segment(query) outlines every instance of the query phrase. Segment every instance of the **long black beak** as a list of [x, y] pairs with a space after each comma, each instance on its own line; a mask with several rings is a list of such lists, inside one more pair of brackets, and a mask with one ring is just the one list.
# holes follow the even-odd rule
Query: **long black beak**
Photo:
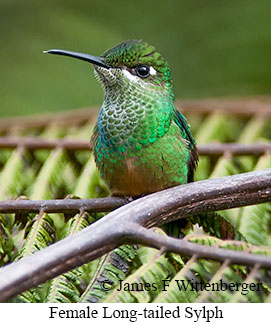
[[58, 49], [51, 49], [47, 51], [44, 51], [44, 53], [54, 54], [68, 56], [83, 60], [99, 66], [106, 68], [111, 68], [107, 65], [106, 65], [100, 57], [82, 53], [64, 50]]

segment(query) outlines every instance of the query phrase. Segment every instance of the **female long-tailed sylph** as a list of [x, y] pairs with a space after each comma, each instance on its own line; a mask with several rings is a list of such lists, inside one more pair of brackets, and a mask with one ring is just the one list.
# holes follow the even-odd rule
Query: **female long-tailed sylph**
[[186, 183], [193, 180], [193, 175], [198, 159], [198, 154], [195, 142], [185, 117], [175, 108], [171, 74], [168, 63], [154, 47], [140, 40], [128, 40], [107, 51], [99, 57], [70, 51], [55, 49], [47, 51], [47, 53], [70, 56], [93, 63], [96, 77], [102, 84], [105, 94], [104, 99], [91, 140], [91, 146], [94, 152], [96, 164], [101, 174], [108, 186], [113, 196], [128, 196], [135, 197], [150, 193], [174, 186]]

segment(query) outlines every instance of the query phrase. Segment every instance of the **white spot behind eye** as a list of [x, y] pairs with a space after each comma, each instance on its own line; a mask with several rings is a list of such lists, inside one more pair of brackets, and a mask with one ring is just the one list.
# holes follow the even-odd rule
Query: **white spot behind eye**
[[136, 82], [138, 82], [138, 80], [137, 76], [131, 74], [128, 70], [124, 69], [123, 68], [122, 72], [125, 77], [131, 81]]
[[[128, 70], [124, 69], [123, 68], [122, 72], [125, 77], [131, 81], [136, 82], [138, 82], [138, 77], [130, 73]], [[156, 75], [157, 73], [157, 72], [151, 65], [150, 67], [150, 75]]]
[[157, 73], [157, 72], [151, 65], [150, 67], [150, 75], [156, 75]]

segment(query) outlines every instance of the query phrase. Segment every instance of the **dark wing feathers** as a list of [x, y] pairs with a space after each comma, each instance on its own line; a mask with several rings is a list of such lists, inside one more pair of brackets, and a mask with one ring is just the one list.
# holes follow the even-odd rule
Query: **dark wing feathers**
[[190, 150], [189, 170], [188, 173], [188, 182], [193, 182], [194, 176], [194, 172], [196, 168], [198, 161], [198, 150], [193, 136], [191, 132], [189, 124], [188, 124], [186, 119], [176, 108], [175, 116], [174, 120], [180, 129], [182, 133], [182, 137], [186, 140], [188, 141], [188, 143]]
[[98, 127], [97, 122], [94, 128], [93, 133], [90, 140], [90, 149], [94, 152], [95, 147], [97, 143], [98, 137]]

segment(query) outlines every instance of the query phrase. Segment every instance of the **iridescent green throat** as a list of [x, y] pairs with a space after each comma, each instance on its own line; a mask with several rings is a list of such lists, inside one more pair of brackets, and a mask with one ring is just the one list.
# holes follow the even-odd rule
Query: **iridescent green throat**
[[[134, 77], [119, 69], [115, 69], [113, 75], [110, 70], [106, 71], [102, 68], [96, 67], [97, 78], [102, 81], [105, 92], [105, 96], [103, 104], [99, 114], [98, 123], [98, 131], [102, 144], [115, 151], [124, 152], [128, 150], [140, 150], [143, 146], [147, 146], [155, 142], [157, 138], [161, 137], [166, 133], [173, 118], [174, 107], [172, 97], [162, 86], [160, 87], [151, 83], [141, 82]], [[104, 76], [106, 75], [107, 80], [103, 81]]]

